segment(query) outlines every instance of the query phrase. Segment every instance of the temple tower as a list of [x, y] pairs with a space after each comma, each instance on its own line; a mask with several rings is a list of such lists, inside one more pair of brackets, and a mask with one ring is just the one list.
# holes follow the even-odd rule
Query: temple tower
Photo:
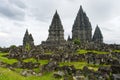
[[55, 14], [53, 17], [52, 22], [49, 29], [49, 35], [47, 41], [63, 41], [64, 39], [64, 30], [62, 25], [61, 22], [60, 18], [57, 12], [57, 10]]
[[98, 24], [97, 26], [94, 33], [93, 37], [92, 41], [93, 39], [93, 42], [99, 43], [103, 43], [103, 36], [99, 27], [98, 28]]
[[26, 31], [23, 39], [23, 47], [27, 46], [25, 45], [30, 45], [30, 47], [33, 47], [34, 45], [34, 40], [31, 33], [30, 35], [27, 29]]
[[47, 40], [44, 42], [43, 43], [44, 45], [49, 46], [58, 46], [56, 45], [60, 46], [58, 45], [64, 45], [65, 41], [64, 36], [64, 31], [63, 26], [61, 22], [60, 18], [57, 12], [58, 11], [56, 11], [53, 17], [49, 30], [49, 34]]
[[90, 42], [92, 38], [92, 29], [91, 24], [89, 20], [89, 19], [84, 11], [83, 10], [81, 5], [80, 8], [78, 12], [77, 16], [74, 22], [72, 30], [72, 38], [73, 40], [78, 39], [81, 41], [79, 42]]

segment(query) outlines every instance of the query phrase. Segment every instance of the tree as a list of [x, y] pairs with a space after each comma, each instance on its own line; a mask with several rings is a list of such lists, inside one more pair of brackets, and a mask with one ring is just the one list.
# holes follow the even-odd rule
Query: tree
[[80, 40], [78, 39], [76, 39], [72, 42], [74, 42], [74, 44], [80, 45]]
[[16, 48], [16, 45], [12, 45], [11, 44], [10, 49], [12, 49]]

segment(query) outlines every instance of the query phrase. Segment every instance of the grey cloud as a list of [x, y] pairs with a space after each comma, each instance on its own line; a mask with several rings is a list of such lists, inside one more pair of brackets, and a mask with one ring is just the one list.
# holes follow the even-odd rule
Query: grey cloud
[[6, 1], [1, 0], [0, 3], [0, 14], [3, 18], [3, 16], [14, 20], [24, 20], [25, 13], [24, 10], [22, 10], [11, 4], [9, 1], [5, 0]]
[[110, 32], [114, 30], [108, 29], [110, 28], [103, 27], [103, 29], [102, 30]]
[[17, 27], [23, 27], [25, 25], [22, 23], [16, 22], [12, 23]]
[[112, 17], [113, 9], [113, 1], [109, 0], [92, 0], [87, 2], [89, 2], [89, 3], [87, 7], [87, 8], [89, 12], [90, 16], [92, 16], [93, 19], [94, 17], [94, 22], [99, 22], [108, 20]]
[[29, 12], [31, 16], [32, 14], [32, 18], [33, 17], [37, 20], [41, 21], [42, 22], [48, 22], [49, 20], [50, 19], [51, 19], [54, 14], [56, 10], [57, 9], [58, 9], [60, 3], [61, 5], [62, 1], [54, 0], [43, 0], [45, 1], [40, 0], [32, 1], [34, 0], [29, 0], [29, 1], [30, 2], [26, 3], [27, 1], [24, 3], [28, 4], [28, 7], [26, 8], [29, 8]]
[[25, 9], [26, 7], [26, 5], [21, 1], [23, 0], [10, 0], [11, 4], [12, 3], [20, 8]]

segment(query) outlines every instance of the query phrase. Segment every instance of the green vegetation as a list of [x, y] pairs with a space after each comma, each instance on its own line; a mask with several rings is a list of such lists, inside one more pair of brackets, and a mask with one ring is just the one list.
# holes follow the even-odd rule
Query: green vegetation
[[50, 73], [45, 73], [41, 76], [40, 77], [32, 76], [27, 77], [25, 80], [57, 80], [59, 79], [55, 79], [53, 76], [53, 72], [48, 72]]
[[49, 52], [45, 52], [45, 54], [53, 54], [53, 52], [47, 51]]
[[[45, 73], [41, 76], [33, 76], [35, 75], [26, 77], [20, 75], [20, 72], [24, 69], [19, 68], [15, 68], [15, 71], [11, 71], [10, 69], [6, 68], [1, 68], [0, 66], [0, 80], [58, 80], [60, 79], [56, 79], [53, 77], [53, 73], [55, 72], [47, 72]], [[83, 69], [84, 66], [86, 66], [90, 69], [92, 69], [96, 71], [97, 71], [100, 66], [110, 66], [108, 65], [99, 65], [89, 64], [86, 62], [60, 62], [59, 65], [62, 66], [66, 66], [64, 65], [68, 66], [72, 66], [72, 65], [77, 69]], [[7, 57], [3, 57], [9, 53], [0, 53], [0, 61], [1, 61], [8, 64], [12, 64], [16, 62], [18, 61], [15, 59], [8, 59]], [[50, 61], [48, 60], [38, 60], [38, 61], [34, 58], [29, 58], [24, 60], [22, 61], [24, 62], [34, 62], [32, 63], [38, 62], [42, 65], [46, 64]], [[77, 50], [77, 53], [80, 54], [84, 54], [88, 52], [93, 52], [99, 54], [108, 54], [108, 52], [97, 51], [93, 50], [89, 51], [91, 50]], [[34, 68], [33, 70], [38, 73], [40, 70], [40, 68]]]
[[120, 50], [113, 50], [113, 52], [120, 52]]
[[46, 64], [50, 61], [46, 60], [39, 60], [38, 62], [42, 65]]
[[98, 67], [100, 67], [92, 64], [87, 64], [87, 62], [62, 62], [58, 65], [62, 66], [66, 66], [64, 65], [69, 66], [75, 65], [73, 66], [77, 69], [83, 69], [84, 66], [89, 66], [87, 67], [95, 70], [98, 70]]
[[44, 73], [44, 75], [40, 76], [32, 76], [26, 77], [22, 76], [19, 74], [10, 70], [11, 69], [3, 68], [0, 67], [0, 80], [59, 80], [54, 78], [53, 77], [53, 72], [48, 73]]
[[80, 49], [76, 51], [78, 52], [76, 53], [81, 54], [85, 54], [89, 51], [82, 49]]
[[72, 42], [74, 42], [74, 44], [80, 45], [80, 40], [78, 39], [76, 39]]
[[78, 49], [77, 52], [79, 54], [86, 54], [88, 52], [92, 52], [98, 54], [109, 54], [109, 52], [102, 51], [90, 50]]
[[99, 54], [109, 54], [109, 52], [101, 51], [91, 50], [90, 52], [96, 53]]
[[[27, 77], [21, 76], [19, 73], [24, 69], [19, 68], [15, 68], [15, 71], [11, 71], [10, 69], [6, 68], [1, 68], [0, 66], [0, 80], [59, 80], [54, 78], [53, 77], [53, 72], [47, 73], [45, 73], [41, 76], [31, 76]], [[18, 61], [15, 59], [9, 59], [5, 57], [2, 56], [9, 54], [7, 53], [0, 53], [0, 61], [1, 61], [8, 64], [12, 64], [16, 62]], [[25, 62], [36, 62], [36, 60], [34, 58], [31, 58], [23, 60]], [[48, 60], [40, 60], [37, 62], [41, 63], [41, 65], [49, 63], [48, 62]], [[39, 68], [36, 68], [34, 69], [36, 73], [37, 72], [39, 71]]]
[[11, 45], [10, 48], [12, 49], [16, 48], [16, 45]]
[[63, 66], [70, 66], [74, 65], [74, 67], [78, 69], [81, 69], [86, 65], [88, 64], [85, 62], [60, 62], [60, 64], [58, 65]]
[[9, 59], [6, 57], [2, 57], [4, 56], [8, 54], [9, 53], [0, 53], [0, 61], [8, 64], [12, 64], [18, 61], [15, 59]]
[[8, 54], [9, 53], [1, 53], [0, 51], [0, 57], [1, 57]]
[[110, 66], [108, 65], [100, 65], [94, 64], [96, 65], [92, 64], [88, 64], [87, 62], [60, 62], [59, 65], [62, 66], [70, 66], [75, 65], [73, 66], [77, 69], [83, 69], [84, 66], [86, 66], [90, 69], [92, 69], [96, 71], [97, 71], [100, 66]]
[[20, 76], [18, 73], [14, 72], [9, 69], [4, 68], [0, 68], [0, 80], [24, 80], [24, 77]]
[[25, 62], [34, 62], [32, 63], [38, 62], [42, 65], [46, 64], [50, 61], [46, 60], [38, 60], [37, 62], [37, 60], [33, 58], [29, 58], [22, 61]]
[[27, 50], [25, 51], [30, 51], [31, 49], [31, 47], [29, 43], [26, 43], [25, 49]]
[[33, 63], [37, 62], [37, 60], [33, 58], [29, 58], [22, 61], [25, 62], [33, 62]]
[[19, 73], [24, 69], [21, 68], [14, 68], [15, 72]]

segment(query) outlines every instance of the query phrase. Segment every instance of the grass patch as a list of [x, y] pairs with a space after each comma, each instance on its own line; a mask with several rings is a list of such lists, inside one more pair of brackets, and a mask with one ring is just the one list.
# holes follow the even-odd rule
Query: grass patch
[[37, 62], [37, 60], [33, 58], [29, 58], [22, 61], [25, 62], [33, 62], [33, 63]]
[[0, 68], [0, 80], [24, 80], [24, 77], [20, 76], [18, 73], [14, 72], [9, 69], [5, 68]]
[[75, 65], [73, 66], [77, 69], [83, 69], [84, 66], [88, 66], [86, 67], [96, 70], [98, 70], [99, 66], [93, 66], [91, 63], [90, 65], [86, 62], [68, 62], [70, 63], [66, 62], [68, 63], [64, 62], [62, 62], [58, 65], [63, 66], [70, 66]]
[[0, 56], [3, 56], [9, 54], [7, 53], [1, 53], [0, 51]]
[[45, 54], [54, 54], [51, 52], [45, 52]]
[[99, 54], [109, 54], [109, 52], [102, 51], [101, 51], [92, 50], [88, 52], [91, 52]]
[[19, 73], [24, 69], [21, 68], [14, 68], [17, 73]]
[[76, 51], [78, 52], [76, 53], [81, 54], [85, 54], [89, 51], [81, 49], [80, 49]]
[[38, 62], [42, 65], [46, 64], [50, 61], [48, 60], [39, 60]]
[[55, 79], [53, 76], [53, 72], [48, 72], [46, 73], [42, 76], [38, 77], [34, 76], [27, 77], [27, 79], [25, 80], [58, 80], [60, 79]]
[[72, 66], [72, 65], [77, 69], [83, 69], [84, 66], [86, 66], [90, 69], [92, 69], [96, 71], [97, 71], [100, 66], [110, 66], [108, 65], [100, 65], [94, 64], [96, 65], [92, 64], [88, 64], [87, 62], [60, 62], [59, 65], [62, 66]]
[[20, 75], [19, 73], [15, 72], [12, 71], [6, 68], [1, 68], [0, 66], [0, 80], [58, 80], [60, 79], [55, 79], [53, 76], [53, 72], [45, 73], [44, 75], [40, 76], [33, 76], [25, 77]]
[[85, 62], [60, 62], [59, 65], [62, 66], [70, 66], [75, 65], [73, 66], [77, 69], [81, 69], [86, 65], [88, 64]]
[[92, 52], [98, 54], [109, 54], [109, 52], [102, 51], [90, 50], [78, 49], [77, 52], [79, 54], [86, 54], [88, 52]]
[[3, 56], [9, 54], [7, 53], [0, 53], [0, 61], [8, 64], [12, 64], [19, 61], [15, 60], [17, 59], [8, 59], [7, 57], [3, 57]]
[[[36, 63], [37, 61], [37, 60], [33, 58], [31, 58], [23, 60], [23, 62], [31, 62]], [[38, 64], [39, 63], [42, 65], [46, 64], [50, 61], [48, 60], [38, 60]]]
[[120, 52], [120, 50], [113, 50], [113, 52]]

